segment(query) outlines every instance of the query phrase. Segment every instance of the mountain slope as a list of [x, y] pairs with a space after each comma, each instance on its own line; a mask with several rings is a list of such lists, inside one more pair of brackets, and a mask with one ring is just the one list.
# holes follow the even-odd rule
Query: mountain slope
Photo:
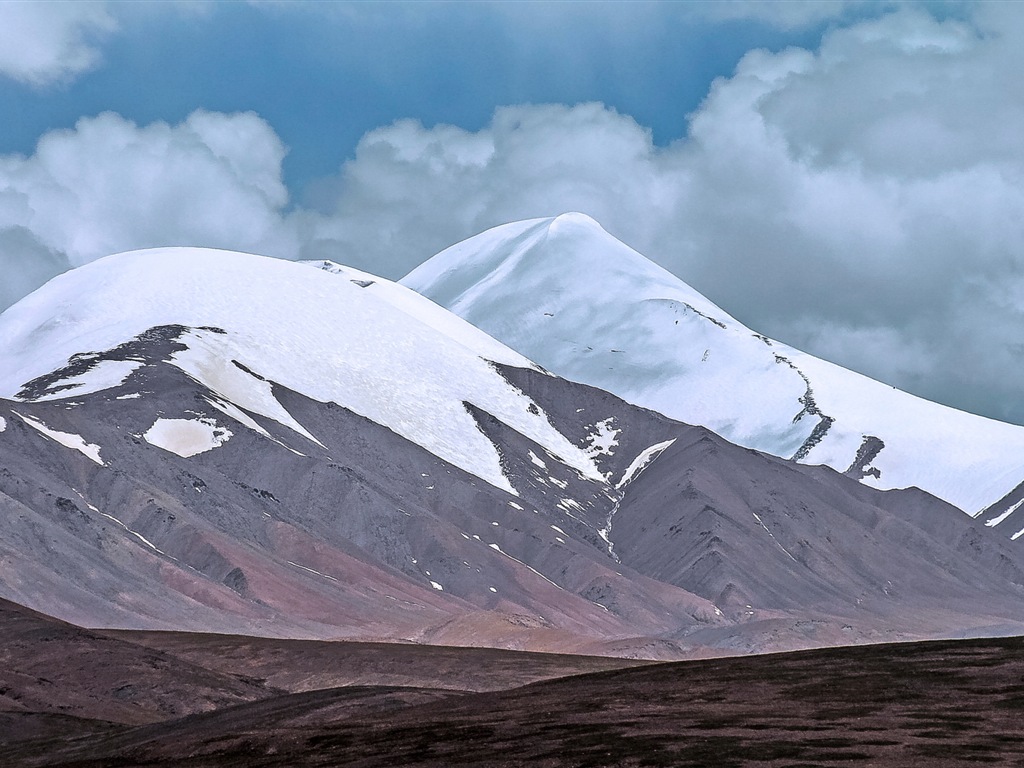
[[0, 599], [0, 626], [4, 640], [0, 650], [0, 744], [21, 739], [44, 738], [52, 740], [77, 731], [102, 731], [115, 723], [134, 725], [155, 722], [267, 697], [281, 691], [240, 675], [226, 674], [180, 659], [157, 648], [144, 648], [130, 642], [84, 630]]
[[1024, 515], [999, 517], [1024, 495], [1024, 429], [934, 404], [801, 352], [748, 329], [677, 278], [609, 235], [593, 220], [579, 213], [500, 226], [445, 250], [410, 273], [401, 283], [424, 294], [558, 375], [614, 392], [632, 402], [688, 423], [704, 425], [732, 442], [809, 464], [824, 464], [880, 489], [919, 487], [974, 515], [986, 509], [985, 519], [1010, 536], [1024, 530]]
[[[500, 691], [463, 695], [435, 691], [350, 687], [286, 696], [146, 727], [122, 728], [107, 736], [12, 745], [4, 765], [21, 768], [68, 765], [96, 768], [122, 764], [200, 768], [355, 765], [367, 768], [477, 766], [767, 765], [870, 766], [893, 768], [1021, 764], [1024, 748], [1019, 731], [1020, 680], [1024, 673], [1024, 645], [1020, 638], [879, 645], [667, 664], [574, 675]], [[447, 654], [466, 667], [478, 660], [461, 649]]]

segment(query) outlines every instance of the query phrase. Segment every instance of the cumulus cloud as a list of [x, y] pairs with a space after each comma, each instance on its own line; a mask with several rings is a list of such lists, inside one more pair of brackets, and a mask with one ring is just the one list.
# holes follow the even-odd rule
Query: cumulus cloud
[[272, 129], [252, 112], [230, 115], [197, 111], [177, 126], [159, 122], [140, 127], [111, 112], [79, 121], [74, 129], [49, 132], [39, 142], [33, 156], [0, 156], [0, 265], [5, 276], [0, 309], [61, 270], [119, 251], [166, 245], [198, 245], [251, 251], [294, 258], [299, 248], [282, 212], [289, 197], [280, 175], [285, 149]]
[[631, 213], [648, 221], [670, 208], [657, 198], [675, 191], [657, 184], [663, 174], [649, 132], [630, 119], [595, 103], [571, 108], [558, 105], [499, 108], [488, 128], [474, 134], [448, 125], [427, 130], [416, 121], [403, 121], [367, 134], [358, 145], [355, 159], [346, 165], [339, 181], [340, 196], [334, 209], [325, 215], [305, 217], [308, 246], [335, 252], [375, 272], [396, 278], [447, 245], [490, 226], [517, 219], [544, 216], [570, 209], [584, 209], [611, 226]]
[[115, 30], [118, 25], [104, 3], [77, 0], [73, 2], [0, 2], [0, 75], [37, 87], [65, 81], [96, 66], [101, 59], [97, 43]]

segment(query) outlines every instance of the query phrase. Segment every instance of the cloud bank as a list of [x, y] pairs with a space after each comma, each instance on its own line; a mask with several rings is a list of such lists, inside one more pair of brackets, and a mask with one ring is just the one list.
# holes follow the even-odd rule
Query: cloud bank
[[827, 33], [818, 50], [750, 51], [731, 77], [718, 79], [690, 121], [684, 138], [666, 147], [655, 146], [648, 128], [599, 104], [503, 106], [480, 131], [403, 121], [369, 132], [323, 194], [317, 211], [290, 208], [280, 169], [285, 150], [270, 126], [254, 114], [195, 113], [180, 125], [136, 126], [111, 113], [80, 121], [74, 130], [47, 134], [31, 157], [0, 157], [0, 268], [23, 276], [19, 287], [4, 283], [0, 306], [42, 276], [117, 250], [168, 244], [211, 245], [293, 258], [328, 257], [395, 278], [451, 243], [503, 222], [579, 209], [595, 217], [612, 233], [665, 266], [755, 329], [912, 391], [989, 415], [1024, 422], [1024, 362], [1024, 85], [1016, 74], [1024, 63], [1024, 26], [1012, 5], [979, 5], [970, 21], [943, 20], [909, 8]]

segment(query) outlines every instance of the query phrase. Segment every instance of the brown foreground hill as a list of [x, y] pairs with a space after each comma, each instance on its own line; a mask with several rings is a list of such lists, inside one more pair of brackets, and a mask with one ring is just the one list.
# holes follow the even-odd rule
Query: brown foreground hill
[[0, 684], [0, 752], [5, 766], [143, 766], [663, 766], [888, 766], [1019, 765], [1024, 759], [1024, 737], [1018, 725], [1024, 702], [1024, 638], [1011, 638], [862, 646], [747, 657], [653, 664], [617, 659], [402, 644], [336, 643], [174, 633], [103, 633], [79, 629], [5, 603], [1, 614], [5, 639]]

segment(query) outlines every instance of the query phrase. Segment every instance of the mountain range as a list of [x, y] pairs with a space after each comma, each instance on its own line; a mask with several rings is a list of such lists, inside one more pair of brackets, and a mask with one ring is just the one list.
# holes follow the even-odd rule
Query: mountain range
[[1024, 430], [928, 403], [757, 335], [579, 214], [502, 226], [441, 253], [397, 284], [333, 262], [300, 263], [198, 248], [168, 248], [114, 255], [59, 276], [0, 317], [0, 597], [84, 627], [200, 631], [277, 637], [400, 641], [659, 658], [679, 658], [904, 639], [1021, 633], [1024, 568], [1013, 517], [1024, 496], [1017, 447]]

